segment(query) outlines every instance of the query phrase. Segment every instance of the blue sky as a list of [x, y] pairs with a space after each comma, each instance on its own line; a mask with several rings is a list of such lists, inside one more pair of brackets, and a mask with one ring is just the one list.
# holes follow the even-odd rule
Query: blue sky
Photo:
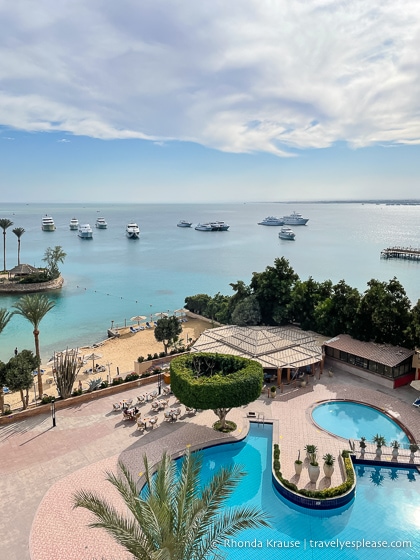
[[418, 198], [420, 123], [420, 64], [420, 12], [417, 1], [357, 0], [351, 2], [322, 0], [294, 1], [242, 0], [189, 2], [185, 1], [135, 0], [54, 3], [49, 0], [0, 3], [0, 170], [1, 198], [4, 202], [67, 201], [199, 202], [395, 198]]

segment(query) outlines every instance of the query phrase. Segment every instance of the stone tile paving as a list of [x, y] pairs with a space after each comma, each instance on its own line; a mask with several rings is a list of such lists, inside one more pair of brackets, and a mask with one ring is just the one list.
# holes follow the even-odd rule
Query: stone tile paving
[[[210, 410], [193, 417], [181, 417], [181, 421], [173, 424], [161, 422], [159, 427], [142, 436], [131, 422], [121, 421], [121, 414], [112, 412], [112, 404], [116, 399], [111, 396], [57, 412], [57, 427], [52, 429], [50, 416], [30, 419], [0, 428], [0, 481], [2, 496], [2, 539], [0, 545], [0, 558], [24, 560], [30, 557], [34, 560], [60, 558], [83, 560], [101, 559], [105, 555], [108, 560], [125, 558], [124, 554], [104, 532], [86, 528], [89, 514], [83, 510], [71, 510], [71, 495], [76, 488], [85, 488], [110, 492], [102, 473], [106, 470], [115, 470], [119, 456], [138, 474], [142, 468], [142, 456], [146, 452], [152, 463], [159, 458], [163, 449], [173, 452], [180, 452], [189, 444], [205, 445], [207, 441], [228, 436], [217, 434], [210, 428], [216, 417]], [[247, 430], [246, 411], [263, 414], [266, 419], [278, 419], [282, 473], [300, 486], [310, 487], [305, 468], [299, 480], [295, 479], [293, 464], [299, 450], [308, 442], [318, 446], [320, 455], [329, 452], [337, 456], [347, 442], [320, 431], [312, 422], [308, 411], [314, 402], [334, 398], [355, 399], [394, 411], [409, 428], [417, 440], [420, 441], [420, 411], [410, 405], [416, 394], [408, 388], [395, 391], [375, 387], [372, 383], [337, 372], [334, 378], [323, 377], [320, 381], [312, 378], [309, 387], [300, 389], [288, 387], [273, 400], [264, 395], [249, 406], [234, 410], [229, 415], [238, 425], [237, 436], [242, 436]], [[129, 390], [118, 398], [135, 398], [141, 390]], [[336, 467], [332, 481], [334, 485], [340, 481], [340, 469]], [[148, 404], [142, 407], [143, 417], [152, 413]], [[321, 475], [316, 487], [328, 484]], [[32, 524], [30, 556], [28, 544]]]

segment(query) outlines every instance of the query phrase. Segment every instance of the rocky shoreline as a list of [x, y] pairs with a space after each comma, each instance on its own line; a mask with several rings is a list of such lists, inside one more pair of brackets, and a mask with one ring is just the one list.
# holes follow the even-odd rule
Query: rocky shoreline
[[64, 283], [64, 278], [60, 275], [59, 277], [53, 280], [45, 282], [40, 283], [26, 284], [19, 284], [10, 281], [0, 282], [0, 293], [9, 294], [21, 294], [38, 292], [42, 292], [54, 290], [61, 289]]

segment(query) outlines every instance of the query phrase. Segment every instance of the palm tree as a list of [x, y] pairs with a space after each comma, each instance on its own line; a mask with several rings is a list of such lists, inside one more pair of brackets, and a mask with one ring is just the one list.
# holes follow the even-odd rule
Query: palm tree
[[41, 372], [39, 367], [41, 360], [40, 361], [39, 338], [39, 325], [44, 316], [55, 306], [55, 302], [49, 300], [45, 294], [37, 294], [31, 295], [27, 294], [20, 298], [20, 300], [12, 306], [17, 310], [14, 313], [21, 315], [29, 321], [34, 327], [33, 333], [35, 341], [35, 353], [38, 360], [38, 391], [40, 397], [43, 393], [43, 388]]
[[4, 267], [3, 271], [6, 272], [6, 229], [13, 225], [13, 222], [6, 218], [2, 218], [1, 220], [0, 218], [0, 226], [3, 230], [3, 234], [4, 258]]
[[[8, 312], [8, 310], [4, 308], [0, 308], [0, 333], [4, 330], [11, 318], [13, 314]], [[2, 414], [4, 411], [4, 401], [3, 386], [3, 382], [1, 382], [0, 385], [0, 408]]]
[[140, 494], [135, 481], [124, 464], [119, 461], [119, 468], [122, 474], [107, 473], [107, 479], [119, 492], [132, 515], [128, 519], [105, 500], [93, 493], [81, 490], [74, 495], [74, 507], [82, 507], [93, 513], [98, 520], [90, 524], [91, 527], [104, 529], [137, 559], [192, 560], [203, 560], [208, 557], [221, 558], [217, 550], [226, 538], [234, 536], [243, 529], [269, 526], [268, 516], [255, 507], [249, 506], [226, 508], [225, 503], [245, 473], [237, 466], [221, 468], [202, 489], [199, 478], [202, 461], [200, 455], [192, 454], [187, 450], [182, 463], [181, 472], [177, 472], [176, 462], [171, 460], [165, 452], [158, 466], [156, 474], [152, 477], [146, 456], [144, 459], [146, 483]]
[[18, 267], [20, 264], [20, 253], [21, 237], [25, 231], [25, 229], [24, 228], [18, 227], [19, 228], [15, 228], [12, 230], [15, 235], [17, 236], [18, 240]]

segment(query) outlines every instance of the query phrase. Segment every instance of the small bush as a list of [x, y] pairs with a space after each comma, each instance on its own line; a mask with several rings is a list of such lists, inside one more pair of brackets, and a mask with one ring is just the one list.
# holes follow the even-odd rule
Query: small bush
[[12, 414], [13, 411], [9, 408], [8, 408], [4, 410], [3, 415], [6, 416]]
[[225, 420], [225, 426], [223, 429], [221, 426], [221, 422], [217, 421], [213, 426], [214, 429], [220, 432], [225, 433], [229, 433], [235, 430], [236, 430], [237, 426], [234, 422]]
[[125, 377], [125, 381], [127, 382], [132, 381], [139, 379], [140, 376], [137, 374], [133, 372], [134, 373], [129, 374]]
[[112, 385], [114, 386], [122, 384], [124, 381], [122, 377], [117, 377], [112, 380]]
[[74, 397], [82, 395], [83, 392], [82, 389], [76, 389], [72, 392], [72, 396]]
[[137, 360], [139, 362], [137, 363], [141, 363], [145, 360], [144, 356], [139, 356]]
[[162, 358], [166, 356], [165, 353], [166, 352], [160, 352], [159, 354], [159, 358]]
[[147, 356], [147, 360], [150, 361], [148, 360], [153, 360], [153, 356], [149, 353]]
[[159, 357], [157, 353], [154, 353], [153, 358], [154, 359], [158, 359]]
[[109, 384], [108, 385], [108, 381], [103, 381], [100, 386], [99, 388], [102, 389], [107, 388]]
[[142, 377], [145, 378], [149, 377], [151, 374], [150, 372], [146, 372], [144, 373], [143, 373]]
[[53, 396], [48, 395], [44, 395], [41, 400], [41, 404], [48, 404], [52, 402], [54, 398]]

